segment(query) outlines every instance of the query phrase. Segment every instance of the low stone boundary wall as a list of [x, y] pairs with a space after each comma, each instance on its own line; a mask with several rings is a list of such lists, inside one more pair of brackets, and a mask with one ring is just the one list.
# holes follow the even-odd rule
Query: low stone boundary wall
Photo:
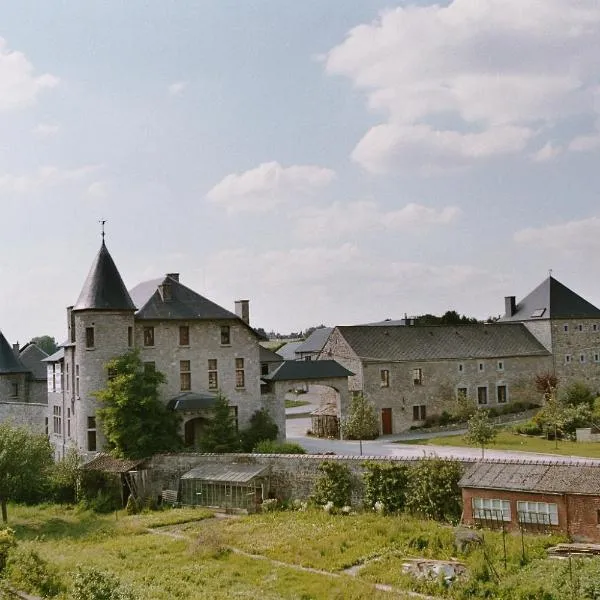
[[[295, 499], [306, 500], [312, 495], [316, 479], [320, 474], [317, 467], [325, 460], [331, 460], [348, 465], [354, 481], [352, 499], [352, 505], [358, 505], [362, 502], [363, 492], [363, 462], [370, 461], [411, 464], [424, 459], [421, 458], [390, 457], [382, 456], [308, 455], [270, 454], [206, 454], [183, 453], [155, 455], [145, 465], [148, 470], [148, 482], [152, 495], [158, 497], [163, 489], [178, 489], [179, 479], [185, 473], [195, 467], [208, 464], [256, 464], [270, 467], [270, 494], [280, 499]], [[465, 468], [475, 461], [463, 461]]]

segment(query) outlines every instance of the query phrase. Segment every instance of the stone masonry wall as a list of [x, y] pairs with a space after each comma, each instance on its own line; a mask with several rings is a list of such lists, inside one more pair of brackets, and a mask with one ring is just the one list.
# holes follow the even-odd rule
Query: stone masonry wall
[[47, 405], [44, 403], [39, 403], [0, 401], [0, 422], [8, 422], [14, 425], [26, 427], [36, 432], [42, 433], [45, 432], [45, 420], [47, 413]]
[[355, 374], [348, 378], [348, 391], [361, 391], [363, 388], [363, 377], [362, 362], [343, 337], [337, 327], [330, 335], [321, 352], [319, 358], [324, 360], [333, 359]]

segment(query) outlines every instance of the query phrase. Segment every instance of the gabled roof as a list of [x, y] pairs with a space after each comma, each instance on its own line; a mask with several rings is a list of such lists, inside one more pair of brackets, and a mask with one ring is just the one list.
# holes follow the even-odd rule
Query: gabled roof
[[290, 361], [285, 361], [276, 369], [271, 373], [262, 377], [262, 379], [269, 381], [313, 380], [317, 379], [334, 378], [341, 378], [350, 376], [355, 374], [333, 360], [323, 360], [297, 361], [294, 360]]
[[529, 492], [562, 493], [587, 494], [600, 495], [600, 465], [579, 464], [523, 463], [489, 463], [481, 462], [475, 464], [468, 469], [459, 482], [459, 487], [486, 489], [509, 490]]
[[[138, 309], [135, 315], [136, 319], [153, 320], [173, 319], [178, 320], [235, 320], [243, 322], [237, 315], [225, 309], [185, 286], [171, 276], [167, 275], [163, 278], [142, 282], [131, 290], [131, 296]], [[170, 296], [163, 298], [160, 291], [159, 286], [170, 286]]]
[[295, 353], [298, 347], [302, 345], [303, 342], [299, 341], [294, 341], [286, 343], [277, 350], [276, 353], [281, 356], [283, 360], [294, 360], [297, 358]]
[[315, 329], [303, 343], [295, 349], [295, 354], [310, 353], [317, 353], [321, 351], [333, 329], [330, 327], [324, 327]]
[[57, 362], [63, 359], [65, 354], [64, 348], [62, 345], [56, 352], [44, 359], [43, 358], [43, 362], [48, 363], [53, 362]]
[[366, 360], [389, 361], [414, 361], [503, 357], [516, 356], [549, 356], [548, 350], [520, 323], [508, 324], [482, 324], [451, 326], [338, 326], [338, 330], [358, 357]]
[[261, 344], [259, 347], [259, 359], [261, 363], [276, 363], [284, 361], [283, 357], [269, 349], [264, 347]]
[[39, 380], [47, 380], [47, 370], [46, 365], [42, 362], [49, 356], [35, 344], [29, 343], [20, 351], [19, 356], [21, 362], [32, 374], [34, 379]]
[[135, 307], [132, 301], [115, 264], [103, 240], [100, 250], [95, 259], [76, 303], [72, 311], [87, 310], [120, 310], [133, 311]]
[[14, 353], [13, 349], [0, 330], [0, 374], [24, 373], [29, 371]]
[[501, 321], [519, 321], [555, 318], [600, 318], [600, 310], [589, 302], [577, 294], [553, 277], [550, 276], [518, 303], [514, 314], [502, 316]]

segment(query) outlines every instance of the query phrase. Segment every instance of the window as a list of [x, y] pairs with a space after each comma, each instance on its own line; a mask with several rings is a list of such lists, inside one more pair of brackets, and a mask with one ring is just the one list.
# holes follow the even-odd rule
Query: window
[[57, 391], [56, 386], [56, 363], [53, 363], [51, 367], [52, 371], [51, 382], [51, 389], [52, 393]]
[[221, 346], [222, 345], [230, 345], [231, 341], [230, 332], [230, 326], [226, 325], [220, 327]]
[[133, 327], [129, 326], [131, 327], [128, 327], [128, 347], [133, 347]]
[[265, 376], [269, 374], [269, 367], [268, 363], [261, 363], [261, 376]]
[[179, 345], [182, 346], [190, 346], [189, 326], [185, 325], [179, 327]]
[[208, 385], [209, 389], [214, 390], [218, 389], [218, 372], [217, 368], [218, 366], [217, 359], [208, 359], [208, 381], [209, 381]]
[[535, 309], [531, 314], [531, 318], [541, 318], [544, 314], [546, 310], [546, 308], [537, 308], [539, 309]]
[[458, 366], [458, 371], [459, 373], [463, 373], [464, 371], [464, 365], [461, 363], [459, 363]]
[[45, 417], [45, 435], [48, 435], [49, 431], [49, 418], [47, 417]]
[[486, 405], [488, 402], [488, 391], [487, 386], [479, 386], [477, 389], [477, 394], [478, 404], [481, 405]]
[[62, 408], [59, 406], [53, 406], [53, 432], [56, 434], [61, 434], [62, 430]]
[[581, 363], [585, 363], [586, 361], [586, 359], [585, 354], [581, 353], [579, 357], [579, 362]]
[[79, 397], [80, 392], [79, 379], [79, 365], [75, 365], [75, 392], [77, 397]]
[[511, 514], [510, 503], [508, 500], [481, 498], [472, 498], [473, 519], [480, 519], [511, 522]]
[[18, 398], [19, 396], [19, 383], [17, 382], [11, 382], [11, 394], [13, 398]]
[[69, 364], [67, 361], [65, 364], [65, 372], [66, 386], [66, 390], [68, 391], [70, 387], [69, 376]]
[[592, 328], [595, 333], [598, 329], [598, 325], [597, 324], [593, 324], [592, 327]]
[[578, 326], [577, 327], [579, 332], [582, 332], [583, 330], [583, 326], [582, 324], [578, 324]]
[[389, 387], [389, 370], [383, 368], [380, 372], [381, 383], [381, 387]]
[[189, 360], [180, 360], [180, 387], [181, 391], [191, 391], [191, 366]]
[[597, 524], [600, 524], [600, 509], [597, 509], [596, 512]]
[[235, 361], [236, 388], [243, 388], [245, 385], [244, 361], [243, 358], [236, 358]]
[[423, 378], [422, 369], [418, 368], [415, 369], [414, 368], [412, 372], [413, 376], [413, 384], [416, 385], [422, 385], [423, 381]]
[[143, 329], [144, 346], [153, 346], [155, 345], [154, 334], [154, 327], [152, 326], [145, 326]]
[[457, 399], [461, 400], [462, 399], [466, 399], [468, 391], [466, 387], [458, 387], [457, 390]]
[[483, 362], [479, 362], [478, 365], [478, 370], [479, 372], [483, 372], [484, 370], [484, 364]]
[[596, 351], [595, 353], [594, 351], [594, 362], [600, 362], [600, 353]]
[[94, 336], [94, 327], [86, 327], [85, 331], [86, 337], [86, 348], [89, 349], [94, 348], [95, 343]]
[[426, 418], [426, 405], [413, 405], [413, 421], [424, 421]]
[[568, 332], [569, 328], [568, 324], [564, 324], [563, 327], [564, 332]]
[[517, 501], [517, 508], [519, 523], [526, 523], [543, 524], [558, 525], [558, 505], [554, 503], [523, 501]]
[[506, 403], [507, 401], [507, 389], [506, 385], [497, 385], [496, 389], [497, 395], [497, 402], [500, 403]]
[[71, 409], [69, 408], [67, 408], [67, 436], [70, 437], [71, 435]]
[[155, 363], [154, 361], [145, 361], [143, 365], [144, 369], [144, 373], [147, 374], [155, 372], [156, 368]]
[[502, 361], [498, 361], [497, 364], [497, 370], [500, 371], [504, 371], [504, 362]]
[[87, 447], [88, 451], [96, 451], [97, 447], [96, 428], [96, 420], [95, 416], [87, 416]]
[[572, 358], [570, 354], [566, 354], [568, 355], [565, 355], [565, 364], [567, 364], [571, 363], [571, 360]]

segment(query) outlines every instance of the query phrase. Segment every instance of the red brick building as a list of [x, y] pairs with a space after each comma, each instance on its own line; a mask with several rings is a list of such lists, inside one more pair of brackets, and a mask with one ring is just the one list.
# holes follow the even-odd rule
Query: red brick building
[[600, 542], [600, 463], [578, 462], [563, 464], [504, 462], [478, 462], [470, 467], [460, 481], [463, 503], [463, 523], [498, 528], [503, 526], [510, 530], [525, 529], [531, 531], [553, 531], [565, 533], [575, 541]]

